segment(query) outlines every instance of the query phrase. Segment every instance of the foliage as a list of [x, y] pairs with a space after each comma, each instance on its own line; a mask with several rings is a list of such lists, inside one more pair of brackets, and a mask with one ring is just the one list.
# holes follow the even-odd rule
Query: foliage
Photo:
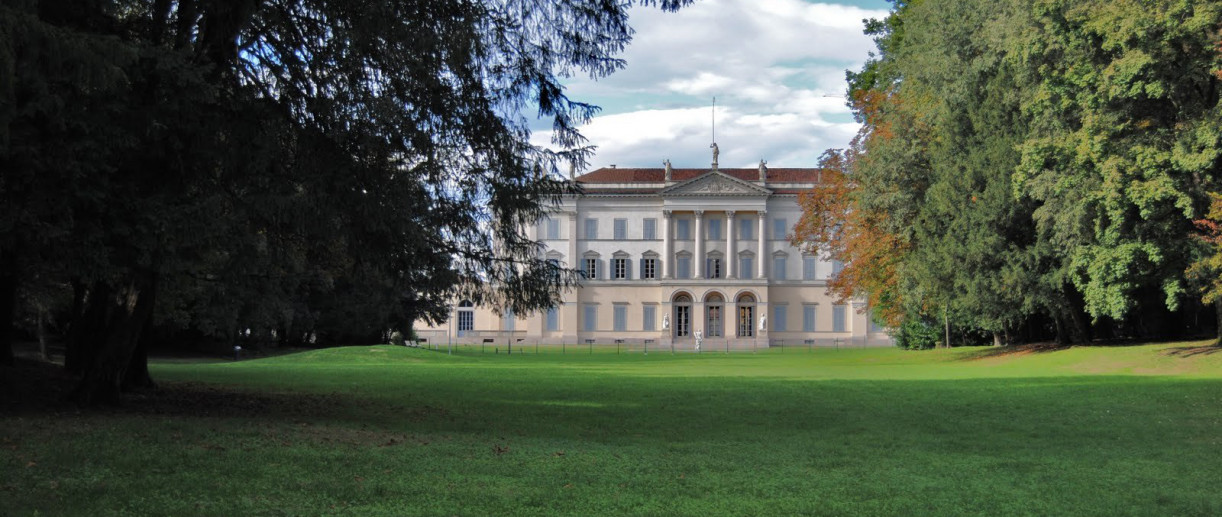
[[898, 2], [888, 19], [868, 21], [865, 32], [874, 36], [879, 49], [859, 72], [849, 72], [849, 104], [863, 126], [850, 150], [829, 153], [830, 182], [803, 198], [804, 217], [795, 239], [849, 263], [830, 287], [841, 296], [863, 295], [894, 324], [948, 312], [971, 332], [1031, 334], [1032, 327], [1051, 322], [1059, 340], [1087, 341], [1094, 331], [1105, 336], [1143, 335], [1153, 328], [1141, 315], [1181, 309], [1186, 293], [1184, 271], [1201, 247], [1190, 244], [1193, 223], [1222, 172], [1222, 120], [1219, 102], [1222, 12], [1218, 5], [1174, 0], [1114, 2], [1075, 0], [977, 2], [946, 0]]
[[1201, 292], [1202, 301], [1207, 304], [1217, 303], [1222, 300], [1222, 195], [1215, 193], [1210, 193], [1211, 204], [1205, 218], [1194, 221], [1201, 233], [1196, 236], [1198, 240], [1209, 246], [1211, 252], [1205, 255], [1191, 265], [1187, 271], [1188, 277], [1196, 282]]
[[898, 348], [912, 350], [923, 350], [936, 348], [944, 345], [943, 329], [935, 323], [918, 318], [907, 318], [894, 331], [892, 335]]
[[[573, 187], [556, 173], [560, 163], [582, 164], [591, 151], [577, 130], [597, 108], [568, 98], [561, 81], [575, 72], [603, 77], [624, 65], [616, 56], [632, 38], [626, 12], [633, 2], [587, 4], [512, 0], [500, 2], [242, 0], [233, 2], [112, 0], [99, 2], [4, 2], [0, 9], [0, 90], [0, 205], [1, 301], [16, 301], [16, 285], [49, 264], [63, 285], [80, 285], [67, 364], [84, 377], [76, 398], [114, 400], [121, 384], [145, 384], [141, 335], [149, 320], [230, 340], [247, 327], [297, 340], [318, 330], [322, 339], [377, 338], [388, 325], [404, 330], [416, 318], [439, 320], [456, 295], [523, 314], [549, 306], [576, 278], [538, 257], [538, 245], [523, 232]], [[551, 120], [559, 153], [530, 145], [529, 116]], [[641, 0], [645, 4], [676, 10], [689, 0]], [[5, 326], [14, 312], [1, 303]]]

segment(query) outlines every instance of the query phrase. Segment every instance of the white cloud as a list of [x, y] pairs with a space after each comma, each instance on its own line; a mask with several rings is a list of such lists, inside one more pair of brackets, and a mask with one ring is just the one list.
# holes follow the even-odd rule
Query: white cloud
[[[717, 138], [723, 167], [755, 166], [762, 157], [775, 167], [811, 167], [825, 148], [846, 146], [857, 129], [844, 104], [844, 70], [860, 68], [874, 44], [862, 31], [862, 19], [886, 17], [886, 11], [798, 0], [704, 0], [673, 14], [650, 8], [634, 8], [630, 22], [637, 31], [635, 39], [623, 56], [628, 68], [601, 81], [575, 80], [569, 84], [569, 96], [604, 106], [606, 111], [581, 130], [599, 149], [591, 165], [595, 168], [608, 165], [653, 167], [669, 157], [677, 167], [705, 167], [712, 160], [708, 145], [712, 136], [710, 102], [717, 96]], [[535, 136], [536, 143], [546, 143], [550, 135], [543, 131]]]

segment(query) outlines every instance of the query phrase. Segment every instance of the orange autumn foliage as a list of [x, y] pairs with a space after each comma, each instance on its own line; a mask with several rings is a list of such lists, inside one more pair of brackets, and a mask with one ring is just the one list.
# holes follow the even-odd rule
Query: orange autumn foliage
[[876, 317], [891, 326], [898, 326], [903, 316], [899, 295], [897, 269], [906, 246], [899, 238], [883, 230], [881, 224], [883, 218], [855, 206], [855, 196], [858, 186], [851, 178], [852, 162], [861, 156], [853, 151], [844, 152], [828, 151], [821, 160], [822, 173], [820, 185], [798, 196], [803, 213], [794, 229], [792, 240], [795, 245], [822, 252], [845, 264], [840, 273], [828, 281], [829, 290], [842, 302], [853, 296], [865, 296]]

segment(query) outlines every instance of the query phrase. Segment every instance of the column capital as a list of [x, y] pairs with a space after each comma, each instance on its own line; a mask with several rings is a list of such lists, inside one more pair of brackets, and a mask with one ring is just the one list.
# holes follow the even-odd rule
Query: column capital
[[765, 210], [762, 210], [758, 211], [758, 217], [762, 219], [766, 217], [767, 215], [767, 211]]
[[701, 218], [703, 216], [704, 212], [703, 210], [694, 210], [694, 213], [697, 218]]
[[736, 212], [731, 210], [725, 212], [727, 218], [732, 218], [735, 216]]
[[671, 218], [672, 216], [672, 211], [670, 210], [663, 210], [662, 213], [664, 218]]

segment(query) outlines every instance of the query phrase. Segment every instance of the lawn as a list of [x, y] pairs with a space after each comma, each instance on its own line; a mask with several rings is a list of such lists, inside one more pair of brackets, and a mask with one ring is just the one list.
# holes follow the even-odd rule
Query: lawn
[[688, 354], [505, 354], [459, 354], [390, 347], [329, 349], [240, 362], [157, 362], [152, 369], [162, 391], [136, 397], [123, 409], [107, 411], [29, 410], [0, 419], [0, 515], [1162, 515], [1222, 515], [1222, 355], [1195, 342], [1125, 347], [1089, 347], [1010, 353], [988, 348], [908, 352], [890, 349]]

